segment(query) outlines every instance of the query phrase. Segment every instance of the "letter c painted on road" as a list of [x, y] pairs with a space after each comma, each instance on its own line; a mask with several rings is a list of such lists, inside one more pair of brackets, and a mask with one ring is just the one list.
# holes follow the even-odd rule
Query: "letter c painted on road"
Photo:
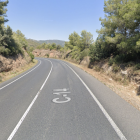
[[68, 100], [62, 101], [58, 101], [59, 99], [60, 98], [56, 98], [52, 100], [54, 103], [65, 103], [70, 101], [72, 99], [68, 97], [64, 97]]

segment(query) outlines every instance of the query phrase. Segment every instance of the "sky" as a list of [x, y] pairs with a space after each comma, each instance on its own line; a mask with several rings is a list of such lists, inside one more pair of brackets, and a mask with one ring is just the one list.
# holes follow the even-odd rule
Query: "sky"
[[96, 40], [97, 36], [96, 30], [101, 28], [101, 23], [99, 20], [100, 17], [104, 18], [104, 13], [103, 9], [104, 5], [104, 0], [9, 0], [9, 3], [7, 7], [8, 11], [7, 12], [7, 18], [9, 21], [4, 25], [8, 25], [14, 30], [12, 31], [20, 30], [25, 36], [27, 38], [38, 40], [47, 40], [51, 39], [52, 40], [54, 39], [68, 41], [68, 39], [69, 35], [75, 31], [76, 32], [80, 35], [82, 30], [85, 30], [92, 33], [93, 35], [93, 39]]

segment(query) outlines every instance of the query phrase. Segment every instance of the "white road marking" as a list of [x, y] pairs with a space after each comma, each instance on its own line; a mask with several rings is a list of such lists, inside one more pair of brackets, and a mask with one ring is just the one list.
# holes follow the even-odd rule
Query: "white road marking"
[[63, 97], [68, 100], [63, 101], [59, 101], [58, 102], [59, 98], [56, 98], [52, 100], [54, 103], [65, 103], [70, 101], [72, 99], [68, 97], [67, 98], [67, 93], [72, 93], [70, 92], [66, 92], [70, 89], [68, 88], [69, 89], [64, 88], [62, 89], [56, 89], [52, 90], [57, 92], [52, 94], [59, 95], [64, 94]]
[[65, 103], [70, 101], [72, 99], [68, 97], [66, 97], [64, 98], [68, 100], [64, 101], [56, 101], [60, 99], [58, 98], [56, 98], [52, 100], [54, 103]]
[[52, 93], [58, 95], [65, 93], [72, 93], [70, 92], [58, 92], [56, 93]]
[[70, 66], [65, 63], [61, 61], [61, 62], [70, 68], [80, 80], [87, 89], [97, 104], [105, 116], [112, 126], [113, 128], [116, 132], [120, 138], [122, 140], [128, 140], [126, 138], [118, 127], [113, 120], [109, 115], [102, 105], [95, 96], [89, 88], [85, 83], [80, 77]]
[[39, 66], [41, 63], [40, 59], [39, 61], [40, 61], [39, 65], [34, 68], [30, 71], [21, 76], [8, 84], [0, 88], [0, 90], [4, 89], [6, 87], [11, 84], [20, 79], [34, 70], [38, 67], [39, 67]]
[[31, 108], [38, 97], [40, 93], [47, 81], [52, 71], [53, 65], [51, 61], [50, 60], [46, 60], [50, 62], [52, 66], [51, 65], [51, 69], [47, 77], [42, 86], [35, 97], [34, 98], [33, 100], [23, 115], [14, 129], [10, 135], [7, 140], [12, 140], [12, 139], [17, 131], [24, 120]]
[[55, 89], [52, 91], [68, 91], [69, 89], [64, 88], [62, 89]]

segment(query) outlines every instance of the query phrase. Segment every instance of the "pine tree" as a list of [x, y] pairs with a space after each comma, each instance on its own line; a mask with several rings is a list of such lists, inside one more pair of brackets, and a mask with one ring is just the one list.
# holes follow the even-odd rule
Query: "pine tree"
[[2, 28], [2, 26], [4, 23], [8, 21], [9, 20], [4, 18], [8, 15], [6, 15], [7, 9], [5, 8], [9, 2], [8, 0], [4, 1], [2, 1], [0, 0], [0, 28]]
[[99, 45], [100, 44], [102, 49], [104, 49], [104, 53], [109, 54], [111, 57], [112, 53], [115, 57], [115, 55], [125, 54], [125, 56], [137, 57], [139, 55], [140, 49], [140, 15], [140, 1], [138, 0], [106, 0], [105, 3], [104, 10], [105, 14], [105, 18], [104, 19], [100, 18], [101, 23], [102, 27], [99, 31], [96, 31], [99, 33], [98, 40], [97, 40]]

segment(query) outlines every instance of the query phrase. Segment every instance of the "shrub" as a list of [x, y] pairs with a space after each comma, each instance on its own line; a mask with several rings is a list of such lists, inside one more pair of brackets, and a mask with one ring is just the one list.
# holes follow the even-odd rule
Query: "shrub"
[[120, 70], [119, 66], [117, 66], [114, 62], [112, 66], [113, 67], [113, 71], [116, 73]]
[[2, 77], [0, 75], [0, 82], [2, 82]]
[[131, 61], [127, 63], [127, 67], [132, 67], [134, 64], [135, 63]]
[[95, 71], [100, 72], [100, 67], [99, 66], [95, 66], [94, 69]]
[[112, 58], [110, 58], [108, 62], [109, 67], [110, 66], [114, 63], [114, 59]]
[[136, 64], [134, 68], [135, 70], [139, 70], [140, 68], [140, 64]]
[[110, 75], [113, 80], [120, 82], [122, 81], [122, 76], [118, 75], [114, 74], [116, 73], [111, 73], [111, 75]]
[[26, 52], [28, 53], [30, 57], [32, 62], [33, 62], [34, 56], [31, 52]]
[[46, 58], [49, 58], [49, 54], [44, 55], [48, 57]]

